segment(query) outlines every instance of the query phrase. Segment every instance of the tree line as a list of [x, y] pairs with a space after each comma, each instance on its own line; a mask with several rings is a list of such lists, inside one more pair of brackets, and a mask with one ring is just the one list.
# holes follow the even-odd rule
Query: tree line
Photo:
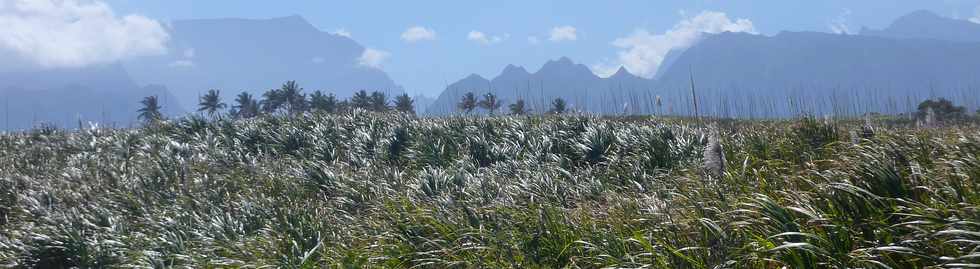
[[[473, 92], [467, 92], [461, 99], [457, 106], [460, 111], [469, 114], [478, 108], [486, 110], [490, 115], [494, 115], [497, 110], [501, 108], [503, 102], [493, 93], [486, 93], [478, 100], [476, 96]], [[519, 99], [508, 106], [510, 115], [526, 115], [532, 113], [532, 109], [528, 107], [523, 99]], [[564, 114], [567, 110], [567, 102], [561, 97], [554, 99], [551, 103], [551, 108], [545, 113], [552, 114]]]
[[[220, 90], [212, 89], [200, 97], [197, 111], [211, 118], [219, 118], [225, 115], [238, 119], [245, 119], [265, 115], [283, 114], [288, 115], [296, 115], [308, 112], [337, 113], [354, 109], [361, 109], [377, 112], [387, 112], [391, 111], [415, 115], [414, 100], [407, 94], [397, 95], [391, 103], [386, 93], [378, 91], [368, 92], [362, 89], [348, 99], [342, 100], [332, 93], [326, 93], [318, 90], [308, 94], [294, 81], [287, 81], [279, 89], [271, 89], [263, 93], [260, 100], [247, 92], [239, 93], [227, 113], [222, 112], [229, 106], [221, 100]], [[963, 106], [957, 106], [947, 99], [939, 98], [924, 100], [909, 117], [929, 125], [967, 119], [971, 117]], [[479, 98], [472, 92], [466, 92], [457, 105], [459, 111], [470, 114], [478, 108], [484, 109], [491, 115], [495, 115], [505, 103], [492, 93], [486, 93]], [[138, 118], [146, 122], [152, 122], [165, 119], [157, 96], [147, 96], [140, 102], [142, 107], [138, 111]], [[527, 115], [534, 112], [523, 99], [519, 99], [507, 106], [510, 115]], [[551, 108], [544, 114], [563, 114], [568, 111], [567, 102], [559, 97], [550, 102]]]
[[[260, 100], [248, 92], [242, 92], [237, 95], [231, 108], [227, 111], [227, 115], [237, 119], [245, 119], [265, 115], [283, 114], [288, 115], [298, 115], [308, 112], [337, 113], [354, 109], [361, 109], [378, 112], [396, 111], [397, 112], [415, 115], [414, 100], [407, 93], [396, 96], [392, 103], [385, 92], [375, 91], [369, 93], [365, 90], [358, 91], [350, 99], [342, 100], [332, 93], [325, 93], [319, 90], [306, 94], [296, 81], [287, 81], [279, 89], [271, 89], [263, 93]], [[228, 105], [222, 101], [220, 90], [212, 89], [200, 97], [197, 111], [204, 114], [213, 119], [222, 117]], [[138, 111], [138, 118], [146, 122], [158, 121], [163, 119], [162, 109], [157, 96], [147, 96], [141, 102], [141, 107]]]

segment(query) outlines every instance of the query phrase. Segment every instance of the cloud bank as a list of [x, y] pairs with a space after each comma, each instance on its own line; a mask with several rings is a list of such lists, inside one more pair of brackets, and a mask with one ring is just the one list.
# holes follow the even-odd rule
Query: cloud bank
[[601, 63], [593, 66], [593, 70], [601, 76], [609, 76], [615, 73], [619, 67], [624, 67], [631, 72], [637, 75], [650, 78], [655, 75], [667, 54], [674, 49], [685, 49], [693, 45], [706, 33], [710, 34], [726, 32], [743, 32], [757, 34], [752, 22], [747, 19], [741, 19], [731, 20], [724, 12], [704, 11], [693, 17], [687, 17], [662, 34], [651, 34], [648, 30], [638, 29], [628, 36], [616, 39], [611, 44], [620, 49], [617, 55], [617, 59], [612, 63]]
[[95, 0], [0, 0], [0, 51], [0, 55], [11, 55], [17, 58], [11, 60], [25, 65], [43, 68], [81, 67], [96, 64], [108, 63], [131, 57], [164, 54], [169, 37], [166, 31], [159, 22], [140, 15], [117, 16], [107, 3]]
[[401, 34], [401, 39], [405, 41], [410, 43], [414, 43], [419, 41], [432, 40], [436, 39], [436, 33], [434, 30], [420, 26], [415, 26], [410, 28], [409, 28]]
[[502, 42], [510, 38], [509, 34], [490, 36], [482, 32], [478, 31], [470, 31], [468, 34], [467, 39], [484, 45], [490, 45]]
[[853, 32], [849, 29], [848, 24], [848, 20], [853, 11], [845, 8], [837, 17], [831, 20], [828, 26], [833, 33], [838, 34], [852, 34]]
[[980, 6], [979, 6], [974, 9], [974, 15], [968, 20], [974, 23], [980, 24]]
[[350, 32], [343, 28], [339, 28], [333, 32], [333, 34], [344, 37], [351, 38], [352, 38], [352, 34]]
[[358, 59], [358, 65], [362, 66], [381, 69], [382, 68], [382, 64], [390, 55], [390, 53], [385, 51], [370, 48], [366, 48]]
[[550, 32], [550, 36], [549, 40], [555, 42], [569, 41], [573, 41], [577, 40], [577, 28], [570, 26], [560, 26], [558, 27], [554, 27]]

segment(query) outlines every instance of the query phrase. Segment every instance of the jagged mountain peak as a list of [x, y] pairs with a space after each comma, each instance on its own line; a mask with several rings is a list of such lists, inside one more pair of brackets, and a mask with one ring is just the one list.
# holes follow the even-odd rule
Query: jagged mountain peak
[[621, 111], [624, 96], [640, 96], [635, 91], [652, 88], [653, 80], [642, 78], [634, 75], [622, 67], [616, 74], [608, 78], [599, 78], [585, 65], [576, 63], [566, 56], [556, 59], [547, 61], [539, 70], [532, 74], [527, 72], [524, 68], [512, 64], [505, 66], [501, 74], [488, 81], [477, 75], [471, 75], [450, 85], [427, 110], [428, 114], [441, 115], [457, 113], [456, 105], [459, 98], [467, 93], [493, 92], [505, 103], [521, 100], [526, 100], [533, 110], [547, 111], [550, 100], [561, 97], [572, 106], [588, 111], [597, 111], [612, 112], [612, 110]]
[[516, 66], [512, 64], [508, 64], [502, 71], [500, 76], [512, 76], [516, 75], [523, 76], [529, 75], [528, 71], [523, 67], [519, 66]]
[[608, 78], [634, 78], [637, 77], [627, 70], [624, 66], [620, 66], [620, 68], [611, 76]]
[[539, 70], [533, 75], [544, 76], [562, 74], [576, 76], [589, 76], [598, 78], [591, 70], [590, 68], [582, 64], [577, 64], [567, 57], [562, 57], [557, 60], [551, 60], [545, 63], [540, 70]]
[[462, 80], [477, 80], [486, 81], [487, 79], [480, 75], [475, 73], [473, 73], [471, 74]]
[[563, 56], [556, 60], [550, 60], [545, 63], [542, 68], [543, 69], [554, 68], [575, 66], [576, 65], [570, 58], [566, 57]]

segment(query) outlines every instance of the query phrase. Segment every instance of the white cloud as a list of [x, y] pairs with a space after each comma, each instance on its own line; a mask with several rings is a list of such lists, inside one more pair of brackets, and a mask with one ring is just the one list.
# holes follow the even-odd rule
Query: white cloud
[[412, 43], [420, 41], [428, 40], [432, 40], [436, 39], [436, 33], [434, 30], [420, 26], [415, 26], [410, 28], [409, 28], [401, 34], [401, 39], [407, 42]]
[[502, 42], [510, 38], [510, 34], [505, 34], [497, 36], [488, 36], [484, 33], [479, 31], [472, 31], [468, 33], [467, 39], [484, 45], [490, 45]]
[[849, 28], [848, 24], [848, 20], [852, 12], [850, 9], [845, 8], [841, 12], [837, 17], [831, 20], [828, 24], [828, 26], [833, 33], [838, 34], [853, 34]]
[[350, 32], [343, 28], [341, 28], [334, 31], [333, 34], [349, 38], [353, 37], [352, 36]]
[[79, 67], [95, 64], [112, 62], [131, 57], [164, 54], [169, 36], [159, 22], [140, 15], [117, 16], [108, 4], [98, 0], [0, 0], [0, 24], [3, 28], [0, 32], [0, 54], [12, 54], [25, 64], [44, 68]]
[[370, 67], [375, 68], [382, 68], [382, 64], [390, 55], [390, 53], [385, 51], [370, 48], [366, 48], [358, 60], [358, 64], [362, 66]]
[[974, 23], [980, 24], [980, 6], [979, 6], [974, 9], [974, 16], [968, 20]]
[[540, 40], [535, 36], [529, 36], [527, 39], [529, 44], [536, 45], [540, 43]]
[[554, 42], [569, 41], [573, 41], [577, 40], [577, 28], [570, 26], [561, 26], [555, 27], [551, 30], [549, 40]]
[[693, 45], [706, 33], [711, 34], [725, 32], [742, 32], [757, 34], [752, 22], [746, 19], [731, 20], [725, 13], [709, 11], [704, 11], [694, 17], [686, 17], [664, 33], [655, 35], [643, 29], [637, 29], [631, 35], [614, 40], [611, 44], [620, 49], [617, 59], [612, 63], [607, 62], [593, 65], [593, 69], [597, 74], [606, 76], [611, 75], [621, 66], [637, 75], [649, 78], [654, 76], [667, 54], [674, 49], [685, 49]]

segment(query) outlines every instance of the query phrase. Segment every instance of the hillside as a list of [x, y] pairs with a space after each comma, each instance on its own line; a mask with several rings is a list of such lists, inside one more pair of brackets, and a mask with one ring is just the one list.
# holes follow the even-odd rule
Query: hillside
[[959, 42], [980, 42], [980, 24], [974, 23], [966, 20], [962, 20], [943, 17], [930, 11], [916, 11], [896, 19], [890, 26], [884, 29], [878, 30], [863, 28], [860, 33], [862, 35], [895, 38], [929, 39]]
[[174, 21], [170, 29], [171, 39], [168, 55], [138, 58], [125, 62], [125, 67], [139, 83], [167, 85], [182, 103], [196, 104], [198, 96], [210, 89], [220, 89], [230, 97], [240, 91], [247, 90], [258, 96], [265, 90], [279, 87], [284, 81], [295, 80], [308, 91], [323, 90], [336, 93], [340, 97], [350, 96], [355, 91], [363, 89], [386, 91], [392, 96], [403, 92], [401, 87], [394, 82], [381, 70], [360, 64], [359, 59], [366, 48], [350, 38], [321, 31], [299, 16], [269, 19], [210, 19]]
[[505, 106], [519, 99], [525, 100], [533, 111], [548, 111], [551, 100], [559, 97], [565, 99], [573, 109], [589, 111], [604, 111], [608, 113], [623, 113], [623, 103], [641, 96], [629, 94], [652, 88], [653, 81], [638, 77], [623, 69], [608, 78], [602, 78], [594, 74], [587, 66], [575, 63], [565, 56], [557, 60], [548, 61], [536, 72], [530, 73], [522, 67], [511, 65], [505, 67], [499, 75], [490, 80], [474, 74], [450, 85], [427, 110], [428, 114], [441, 115], [457, 113], [456, 104], [465, 93], [472, 92], [480, 97], [490, 91], [495, 94], [504, 102]]
[[657, 89], [683, 114], [690, 114], [690, 78], [693, 73], [700, 96], [701, 109], [703, 114], [730, 116], [792, 115], [802, 112], [858, 115], [867, 112], [898, 113], [907, 111], [913, 103], [935, 95], [953, 98], [970, 107], [976, 107], [978, 95], [971, 87], [980, 83], [973, 71], [980, 69], [980, 48], [977, 44], [924, 39], [892, 39], [879, 37], [843, 35], [809, 32], [784, 32], [771, 37], [755, 35], [728, 33], [711, 36], [685, 52], [657, 82]]
[[42, 123], [71, 128], [77, 128], [80, 120], [86, 128], [89, 121], [122, 127], [129, 126], [136, 122], [136, 113], [140, 106], [139, 102], [144, 96], [157, 95], [162, 102], [164, 115], [181, 115], [184, 111], [176, 98], [172, 96], [166, 87], [157, 85], [141, 86], [135, 83], [119, 65], [111, 64], [78, 68], [68, 68], [0, 73], [0, 111], [2, 115], [0, 129], [13, 130], [26, 129]]
[[[696, 91], [700, 114], [727, 117], [784, 117], [803, 113], [843, 115], [859, 115], [869, 112], [898, 114], [910, 111], [915, 103], [931, 97], [945, 97], [974, 110], [980, 104], [980, 80], [973, 72], [980, 69], [980, 25], [966, 21], [943, 18], [928, 12], [920, 11], [901, 17], [889, 28], [879, 31], [867, 30], [861, 35], [846, 35], [812, 32], [782, 32], [773, 36], [733, 33], [706, 35], [701, 41], [687, 49], [670, 51], [654, 79], [636, 77], [623, 68], [610, 78], [599, 78], [584, 65], [576, 64], [567, 58], [547, 62], [538, 72], [529, 73], [522, 68], [508, 65], [499, 76], [490, 80], [474, 75], [450, 85], [429, 110], [429, 114], [440, 115], [456, 113], [455, 104], [463, 94], [470, 91], [480, 95], [492, 91], [509, 103], [522, 97], [537, 111], [547, 110], [549, 101], [557, 97], [565, 98], [576, 109], [605, 114], [629, 113], [693, 115], [692, 77]], [[655, 103], [658, 96], [663, 100], [659, 108]]]

